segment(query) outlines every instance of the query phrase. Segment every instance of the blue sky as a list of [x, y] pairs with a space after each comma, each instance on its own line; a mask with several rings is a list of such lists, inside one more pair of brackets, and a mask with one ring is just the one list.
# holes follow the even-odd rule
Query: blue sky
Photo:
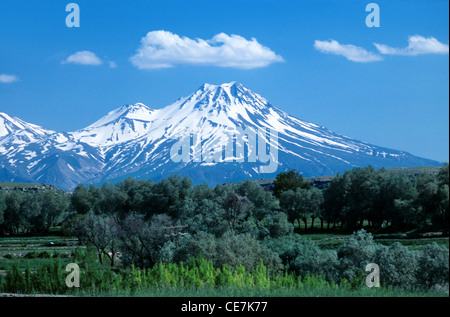
[[[110, 111], [125, 104], [141, 102], [152, 108], [161, 108], [192, 92], [206, 82], [213, 84], [236, 81], [258, 93], [283, 110], [300, 119], [322, 125], [336, 132], [373, 144], [406, 151], [416, 155], [442, 161], [449, 161], [449, 58], [448, 54], [449, 2], [437, 0], [390, 1], [252, 0], [153, 1], [135, 0], [126, 1], [112, 0], [42, 0], [38, 1], [6, 0], [0, 2], [0, 111], [56, 131], [73, 131], [89, 125]], [[68, 28], [65, 23], [68, 13], [64, 9], [69, 2], [78, 3], [80, 10], [80, 28]], [[380, 9], [380, 27], [366, 27], [365, 20], [367, 15], [366, 4], [376, 2]], [[153, 45], [160, 57], [156, 59], [147, 50], [156, 37], [169, 47], [165, 50]], [[169, 44], [177, 39], [190, 47], [192, 54], [181, 54]], [[249, 59], [239, 44], [251, 44]], [[140, 58], [132, 58], [140, 50], [144, 55]], [[143, 44], [142, 39], [147, 36], [148, 41]]]

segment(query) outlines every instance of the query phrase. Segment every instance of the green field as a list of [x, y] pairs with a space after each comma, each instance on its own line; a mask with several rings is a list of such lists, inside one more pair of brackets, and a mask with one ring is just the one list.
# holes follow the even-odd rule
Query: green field
[[[180, 282], [180, 277], [175, 278], [172, 272], [180, 272], [172, 269], [174, 264], [169, 264], [164, 274], [158, 273], [146, 281], [145, 276], [150, 274], [150, 268], [148, 271], [112, 270], [107, 266], [101, 266], [98, 262], [89, 265], [91, 287], [68, 292], [64, 295], [73, 296], [167, 297], [433, 297], [448, 296], [447, 292], [432, 291], [395, 289], [391, 287], [374, 288], [370, 289], [364, 286], [337, 285], [328, 283], [314, 277], [303, 279], [300, 285], [294, 278], [293, 282], [279, 281], [275, 279], [258, 284], [256, 271], [252, 273], [243, 273], [242, 278], [236, 278], [241, 281], [239, 285], [231, 283], [230, 285], [211, 284], [207, 273], [201, 273], [196, 282], [188, 281]], [[51, 268], [56, 262], [60, 267], [61, 281], [64, 277], [64, 266], [75, 260], [73, 256], [78, 246], [78, 239], [59, 236], [46, 236], [42, 237], [26, 237], [0, 238], [0, 278], [4, 278], [7, 271], [11, 270], [15, 262], [21, 272], [28, 268], [32, 273], [45, 267]], [[322, 249], [337, 250], [351, 235], [339, 235], [328, 233], [317, 233], [315, 234], [303, 234], [303, 237], [315, 241]], [[380, 239], [376, 242], [388, 245], [399, 242], [411, 249], [418, 249], [429, 243], [435, 242], [448, 248], [450, 242], [448, 238], [407, 239]], [[209, 270], [217, 274], [217, 269], [208, 266], [202, 271]], [[155, 282], [155, 277], [160, 278], [166, 275], [165, 279]], [[42, 292], [32, 292], [27, 296], [34, 296]], [[95, 256], [91, 256], [90, 261], [95, 262]], [[268, 276], [263, 273], [263, 279]], [[129, 277], [130, 281], [126, 282]]]
[[46, 236], [42, 237], [26, 237], [0, 238], [0, 274], [11, 268], [13, 262], [18, 262], [20, 269], [25, 269], [26, 265], [29, 264], [33, 270], [42, 263], [48, 260], [46, 259], [57, 257], [61, 258], [65, 262], [69, 263], [70, 256], [74, 251], [78, 244], [78, 240], [76, 238], [72, 238], [57, 236]]

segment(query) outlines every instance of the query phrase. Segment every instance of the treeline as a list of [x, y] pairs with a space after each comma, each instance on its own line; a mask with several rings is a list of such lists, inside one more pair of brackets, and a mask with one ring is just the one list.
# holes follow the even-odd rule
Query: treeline
[[47, 189], [43, 191], [28, 191], [14, 190], [4, 191], [0, 190], [0, 236], [8, 235], [29, 234], [34, 234], [38, 235], [48, 233], [51, 228], [61, 223], [69, 214], [72, 209], [70, 199], [70, 195], [58, 190]]
[[297, 171], [281, 172], [275, 180], [273, 193], [265, 190], [253, 181], [209, 187], [205, 184], [193, 186], [191, 179], [172, 176], [158, 182], [129, 179], [114, 184], [106, 183], [99, 187], [79, 185], [72, 194], [54, 190], [36, 191], [0, 191], [0, 235], [29, 234], [45, 234], [53, 227], [62, 225], [70, 232], [71, 221], [75, 215], [84, 215], [90, 212], [96, 215], [113, 215], [117, 218], [123, 219], [132, 214], [141, 215], [146, 222], [156, 215], [165, 215], [170, 218], [169, 222], [187, 224], [191, 233], [202, 231], [218, 236], [228, 231], [235, 233], [248, 233], [259, 239], [269, 236], [274, 237], [289, 234], [293, 229], [293, 223], [305, 229], [319, 221], [322, 228], [339, 227], [350, 233], [364, 226], [375, 229], [388, 228], [394, 231], [429, 228], [448, 233], [449, 217], [449, 166], [447, 162], [440, 170], [437, 176], [424, 173], [416, 177], [390, 173], [386, 170], [376, 170], [372, 167], [358, 168], [336, 175], [326, 189], [311, 187]]

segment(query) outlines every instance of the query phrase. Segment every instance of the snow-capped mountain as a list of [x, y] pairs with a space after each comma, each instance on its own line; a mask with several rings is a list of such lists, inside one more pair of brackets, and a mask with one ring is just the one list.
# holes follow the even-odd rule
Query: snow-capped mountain
[[0, 112], [0, 142], [4, 144], [8, 138], [8, 141], [13, 144], [17, 144], [30, 143], [40, 139], [48, 135], [55, 133], [55, 131], [47, 130], [39, 126], [32, 124], [26, 122], [18, 118], [12, 117], [4, 113]]
[[31, 181], [51, 184], [64, 189], [74, 188], [78, 183], [93, 183], [98, 184], [108, 181], [114, 182], [129, 176], [137, 178], [158, 180], [173, 174], [190, 177], [196, 183], [206, 182], [212, 184], [255, 178], [270, 178], [282, 171], [295, 168], [306, 176], [331, 175], [354, 167], [371, 165], [378, 168], [440, 165], [440, 162], [416, 157], [408, 153], [376, 146], [335, 133], [321, 126], [295, 118], [269, 103], [265, 98], [235, 82], [218, 85], [203, 84], [197, 91], [161, 109], [154, 110], [142, 104], [126, 105], [110, 112], [92, 125], [74, 132], [59, 133], [41, 128], [3, 114], [0, 115], [0, 181]]
[[93, 148], [86, 144], [75, 141], [71, 135], [66, 133], [58, 133], [7, 115], [0, 112], [0, 181], [17, 182], [37, 182], [51, 184], [64, 189], [73, 188], [78, 183], [87, 181], [99, 173], [103, 164], [98, 156], [98, 149]]
[[142, 104], [139, 103], [134, 105], [126, 105], [110, 112], [105, 116], [91, 125], [81, 130], [71, 133], [78, 141], [89, 144], [93, 146], [110, 146], [135, 139], [147, 133], [150, 125], [152, 115], [155, 111]]

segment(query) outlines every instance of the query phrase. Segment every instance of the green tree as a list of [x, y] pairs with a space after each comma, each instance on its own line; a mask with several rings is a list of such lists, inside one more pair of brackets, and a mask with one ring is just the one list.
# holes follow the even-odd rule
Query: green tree
[[438, 182], [442, 185], [449, 185], [449, 162], [445, 163], [444, 164], [439, 171], [437, 176]]
[[180, 215], [179, 222], [189, 226], [189, 233], [195, 234], [202, 231], [213, 234], [217, 237], [222, 236], [224, 232], [229, 229], [228, 223], [225, 215], [225, 211], [218, 199], [204, 199], [197, 201], [192, 200], [191, 198], [186, 198], [180, 208]]
[[42, 233], [46, 231], [45, 220], [42, 214], [42, 193], [24, 193], [24, 199], [21, 205], [20, 217], [22, 226], [26, 233]]
[[258, 225], [260, 231], [259, 238], [261, 239], [267, 236], [274, 238], [289, 235], [293, 232], [293, 226], [288, 220], [286, 213], [282, 212], [274, 211], [274, 212], [267, 214], [262, 220], [257, 222], [257, 227]]
[[92, 211], [95, 203], [95, 200], [92, 194], [92, 192], [90, 192], [88, 188], [81, 184], [78, 184], [71, 196], [71, 202], [73, 206], [74, 209], [80, 214], [87, 214], [91, 209]]
[[370, 167], [358, 168], [346, 172], [350, 176], [350, 181], [345, 199], [345, 205], [343, 219], [348, 229], [352, 230], [363, 226], [364, 220], [368, 219], [372, 210], [374, 209], [374, 198], [378, 195], [381, 173], [378, 173], [373, 167], [369, 166]]
[[441, 223], [444, 234], [448, 234], [449, 230], [449, 220], [450, 222], [449, 215], [449, 164], [445, 163], [443, 167], [440, 170], [438, 174], [439, 189], [437, 194], [439, 203], [437, 210], [437, 214], [435, 218], [435, 222]]
[[7, 207], [5, 199], [5, 195], [3, 191], [1, 189], [0, 192], [0, 235], [2, 235], [4, 230], [3, 225], [4, 227], [4, 211], [5, 211]]
[[324, 191], [323, 195], [324, 199], [323, 206], [323, 216], [327, 224], [328, 229], [331, 223], [335, 224], [344, 222], [344, 217], [346, 213], [346, 199], [349, 189], [351, 181], [350, 176], [347, 172], [345, 175], [337, 174], [332, 180], [329, 186]]
[[59, 216], [69, 208], [70, 203], [68, 198], [65, 194], [52, 190], [47, 190], [41, 194], [41, 216], [44, 221], [45, 230], [47, 231], [50, 228], [55, 224]]
[[305, 229], [307, 229], [307, 219], [310, 218], [314, 221], [314, 219], [321, 216], [321, 206], [323, 202], [323, 196], [321, 190], [315, 188], [305, 189], [301, 188], [297, 188], [296, 191], [289, 190], [282, 193], [280, 199], [280, 204], [281, 208], [285, 211], [288, 217], [289, 221], [293, 222], [297, 220], [300, 227], [300, 220], [304, 220], [303, 221], [305, 225]]
[[247, 197], [243, 197], [231, 191], [223, 200], [222, 205], [225, 211], [225, 218], [228, 223], [229, 228], [231, 232], [235, 232], [237, 227], [242, 221], [247, 219], [250, 215], [250, 202]]
[[91, 211], [74, 224], [75, 228], [75, 234], [83, 244], [90, 244], [96, 248], [98, 258], [100, 263], [103, 264], [103, 256], [109, 257], [111, 266], [114, 266], [114, 260], [119, 249], [119, 237], [120, 229], [116, 221], [112, 216], [102, 215], [96, 215]]
[[[425, 227], [429, 220], [435, 228], [441, 228], [445, 231], [448, 231], [448, 200], [445, 199], [448, 197], [448, 185], [446, 185], [444, 179], [439, 182], [431, 174], [421, 174], [417, 179], [417, 187], [418, 193], [417, 204], [421, 211], [422, 226]], [[447, 204], [444, 202], [447, 201]]]
[[250, 180], [246, 180], [238, 185], [236, 189], [236, 193], [243, 197], [247, 197], [252, 204], [252, 214], [256, 219], [261, 220], [267, 215], [271, 213], [275, 210], [279, 209], [279, 204], [277, 199], [272, 195], [270, 191], [265, 190], [262, 186], [258, 185], [255, 181]]
[[119, 215], [124, 216], [128, 211], [128, 206], [127, 202], [128, 198], [127, 194], [123, 192], [120, 188], [108, 182], [106, 182], [101, 186], [99, 195], [96, 199], [96, 211], [100, 213], [112, 215]]
[[4, 225], [7, 232], [14, 234], [19, 233], [21, 222], [21, 206], [23, 202], [23, 193], [16, 191], [12, 191], [5, 197], [6, 208], [3, 214], [4, 221]]
[[288, 190], [292, 190], [294, 191], [298, 188], [306, 189], [310, 188], [310, 184], [308, 182], [304, 181], [303, 176], [294, 170], [291, 170], [287, 172], [282, 172], [277, 175], [274, 184], [274, 195], [278, 198], [280, 198], [282, 193]]
[[154, 215], [150, 220], [146, 220], [144, 214], [131, 213], [124, 218], [120, 223], [119, 238], [121, 242], [121, 249], [123, 261], [128, 264], [133, 264], [142, 267], [152, 267], [156, 262], [158, 253], [168, 239], [165, 235], [169, 233], [164, 228], [172, 225], [173, 221], [168, 215], [162, 214]]
[[368, 213], [368, 219], [374, 227], [379, 228], [385, 221], [390, 222], [393, 228], [397, 230], [403, 230], [412, 225], [412, 220], [414, 217], [414, 208], [413, 204], [418, 195], [414, 182], [405, 175], [400, 174], [382, 178], [380, 184], [379, 189], [376, 196], [372, 198], [374, 201], [373, 208]]
[[315, 218], [319, 218], [321, 221], [321, 228], [323, 228], [323, 201], [324, 203], [323, 193], [320, 189], [316, 188], [311, 188], [308, 194], [310, 203], [309, 203], [311, 222], [311, 229], [314, 225]]

